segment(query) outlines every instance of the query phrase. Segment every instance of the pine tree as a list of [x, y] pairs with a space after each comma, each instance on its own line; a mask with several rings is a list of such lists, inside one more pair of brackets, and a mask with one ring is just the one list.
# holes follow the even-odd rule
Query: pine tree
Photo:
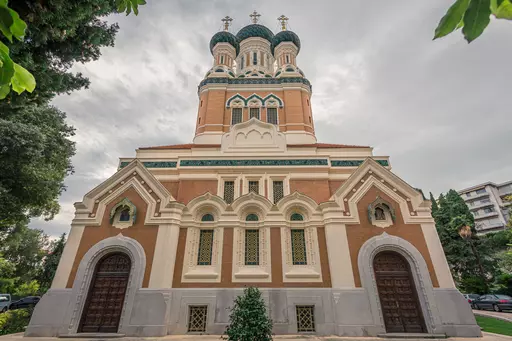
[[38, 281], [40, 285], [40, 289], [41, 293], [45, 292], [50, 288], [58, 266], [61, 257], [63, 252], [66, 240], [66, 234], [62, 234], [59, 239], [51, 243], [48, 255], [45, 257], [42, 268], [38, 277]]
[[265, 304], [261, 296], [261, 292], [256, 288], [251, 287], [244, 289], [243, 295], [239, 296], [235, 299], [234, 306], [230, 315], [230, 323], [226, 330], [224, 340], [235, 341], [268, 341], [272, 340], [272, 322], [267, 313]]
[[437, 212], [439, 208], [437, 203], [431, 191], [430, 193], [430, 199], [432, 207], [431, 210], [432, 208], [432, 215], [433, 215]]

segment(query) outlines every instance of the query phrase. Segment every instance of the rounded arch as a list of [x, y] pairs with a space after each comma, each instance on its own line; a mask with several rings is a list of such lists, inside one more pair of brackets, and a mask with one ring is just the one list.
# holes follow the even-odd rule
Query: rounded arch
[[294, 193], [286, 196], [280, 200], [277, 204], [278, 209], [284, 214], [287, 220], [291, 220], [291, 216], [296, 213], [303, 216], [303, 221], [307, 221], [311, 220], [315, 212], [317, 211], [318, 205], [314, 200], [309, 197], [298, 192], [294, 192]]
[[220, 218], [223, 212], [225, 212], [228, 205], [221, 197], [212, 194], [208, 192], [201, 196], [195, 198], [188, 203], [187, 208], [192, 216], [193, 220], [200, 222], [205, 214], [210, 214], [214, 217], [213, 221], [218, 221]]
[[241, 221], [245, 221], [247, 215], [253, 213], [258, 215], [260, 221], [263, 221], [268, 213], [271, 209], [273, 205], [268, 199], [260, 195], [253, 192], [251, 192], [236, 199], [231, 205], [233, 209], [238, 216]]
[[[246, 98], [245, 103], [246, 106], [250, 106], [250, 103], [253, 101], [255, 101], [259, 102], [259, 106], [263, 106], [264, 104], [264, 99], [260, 96], [256, 94], [253, 94]], [[259, 78], [259, 75], [255, 75], [258, 76]]]
[[280, 108], [284, 107], [283, 106], [283, 102], [279, 97], [274, 94], [268, 94], [263, 100], [264, 107], [265, 106], [267, 106], [267, 102], [271, 100], [273, 100], [277, 101]]
[[361, 280], [361, 285], [365, 290], [368, 298], [373, 319], [375, 325], [381, 328], [381, 332], [386, 333], [382, 310], [380, 304], [374, 269], [374, 260], [376, 255], [384, 251], [390, 251], [398, 253], [406, 260], [409, 265], [416, 289], [425, 321], [426, 327], [429, 333], [442, 333], [443, 329], [442, 324], [436, 303], [430, 274], [426, 263], [420, 252], [409, 242], [399, 237], [391, 236], [385, 232], [382, 234], [369, 239], [364, 243], [359, 252], [358, 257], [358, 267]]
[[61, 335], [77, 333], [78, 328], [94, 273], [97, 265], [104, 257], [110, 254], [122, 253], [129, 257], [131, 262], [130, 273], [125, 299], [119, 324], [118, 333], [122, 333], [128, 322], [127, 312], [132, 311], [137, 290], [141, 288], [146, 267], [146, 257], [145, 252], [141, 244], [137, 241], [131, 238], [125, 237], [120, 234], [117, 236], [108, 238], [101, 241], [91, 247], [83, 257], [79, 265], [73, 284], [69, 308], [72, 313], [67, 315], [67, 319], [60, 333]]
[[241, 95], [239, 94], [237, 94], [231, 97], [227, 100], [226, 105], [227, 108], [231, 107], [232, 102], [237, 99], [242, 101], [245, 105], [246, 101], [245, 98]]

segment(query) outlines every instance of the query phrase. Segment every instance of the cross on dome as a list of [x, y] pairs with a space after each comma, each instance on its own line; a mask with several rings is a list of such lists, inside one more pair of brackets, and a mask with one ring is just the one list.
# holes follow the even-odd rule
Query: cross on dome
[[261, 18], [261, 16], [255, 9], [254, 12], [249, 16], [252, 18], [252, 22], [255, 24], [258, 23], [259, 19], [260, 16]]
[[281, 22], [283, 32], [284, 31], [287, 29], [287, 21], [290, 19], [284, 15], [281, 15], [277, 20]]
[[227, 16], [220, 21], [224, 22], [224, 31], [228, 31], [229, 30], [229, 26], [232, 24], [230, 23], [234, 20], [231, 17]]

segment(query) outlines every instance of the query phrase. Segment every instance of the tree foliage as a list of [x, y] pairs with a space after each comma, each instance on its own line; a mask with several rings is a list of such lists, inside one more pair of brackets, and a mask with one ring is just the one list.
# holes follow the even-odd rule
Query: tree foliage
[[503, 19], [512, 20], [512, 0], [456, 0], [448, 10], [444, 17], [440, 21], [435, 31], [434, 39], [443, 37], [462, 27], [462, 32], [466, 40], [470, 43], [481, 35], [489, 24], [492, 13], [498, 19]]
[[66, 234], [62, 234], [59, 239], [51, 243], [48, 254], [45, 258], [39, 275], [38, 276], [38, 281], [41, 287], [41, 291], [46, 291], [50, 288], [58, 266], [61, 257], [64, 249], [66, 238]]
[[4, 335], [17, 333], [24, 332], [25, 328], [29, 324], [33, 309], [29, 308], [24, 309], [9, 310], [6, 313], [0, 314], [0, 335]]
[[225, 333], [228, 336], [223, 339], [231, 341], [267, 341], [272, 340], [272, 321], [268, 316], [265, 304], [261, 296], [261, 292], [256, 288], [251, 287], [244, 289], [243, 295], [236, 297], [230, 316], [230, 323], [227, 327]]
[[[488, 285], [493, 279], [497, 272], [497, 262], [493, 254], [493, 250], [488, 249], [482, 241], [476, 234], [474, 226], [474, 218], [463, 200], [456, 191], [450, 190], [445, 196], [441, 195], [437, 201], [438, 209], [433, 215], [439, 236], [441, 242], [449, 265], [455, 280], [460, 289], [466, 292], [483, 293], [488, 290]], [[459, 234], [459, 229], [464, 226], [470, 226], [472, 233], [472, 237], [468, 240], [463, 239]], [[479, 260], [484, 270], [484, 275], [480, 275]], [[473, 251], [472, 243], [477, 254], [476, 256]]]

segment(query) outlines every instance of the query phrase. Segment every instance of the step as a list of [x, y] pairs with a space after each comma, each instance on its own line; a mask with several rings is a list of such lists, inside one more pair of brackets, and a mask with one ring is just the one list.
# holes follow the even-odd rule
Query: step
[[378, 337], [392, 339], [445, 339], [448, 337], [444, 334], [439, 334], [417, 333], [386, 333], [384, 334], [379, 334]]
[[125, 334], [111, 333], [76, 333], [78, 334], [74, 334], [60, 335], [59, 338], [75, 338], [94, 339], [108, 339], [121, 338], [125, 337]]

